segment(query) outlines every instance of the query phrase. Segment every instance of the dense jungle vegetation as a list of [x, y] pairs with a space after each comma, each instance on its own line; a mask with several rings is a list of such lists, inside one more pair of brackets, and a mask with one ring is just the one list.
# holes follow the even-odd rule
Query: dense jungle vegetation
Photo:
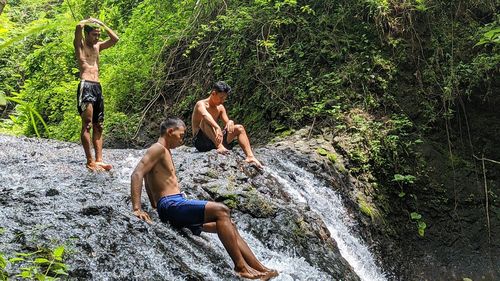
[[73, 141], [79, 141], [80, 123], [75, 101], [78, 73], [72, 42], [76, 23], [87, 17], [97, 17], [118, 33], [121, 42], [101, 54], [100, 75], [106, 102], [105, 143], [108, 147], [141, 146], [156, 138], [158, 124], [165, 115], [176, 115], [189, 122], [192, 108], [196, 100], [206, 96], [212, 82], [225, 79], [234, 89], [227, 103], [230, 117], [245, 125], [255, 143], [266, 143], [276, 136], [284, 136], [308, 125], [312, 134], [327, 132], [334, 133], [336, 150], [350, 163], [345, 167], [348, 172], [373, 185], [360, 200], [361, 211], [374, 220], [398, 217], [417, 235], [424, 238], [429, 219], [424, 207], [451, 205], [456, 211], [461, 202], [477, 202], [490, 245], [497, 247], [492, 229], [500, 220], [498, 196], [500, 151], [496, 142], [500, 140], [499, 92], [500, 36], [499, 2], [492, 0], [342, 0], [320, 1], [283, 0], [185, 0], [179, 1], [157, 0], [8, 0], [0, 19], [0, 89], [1, 119], [0, 132]]

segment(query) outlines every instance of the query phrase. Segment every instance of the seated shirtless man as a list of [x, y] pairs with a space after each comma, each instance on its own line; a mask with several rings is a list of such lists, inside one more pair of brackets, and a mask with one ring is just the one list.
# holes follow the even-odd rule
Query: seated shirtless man
[[[80, 81], [77, 91], [77, 107], [82, 120], [81, 139], [87, 161], [86, 166], [89, 170], [98, 171], [110, 170], [112, 166], [103, 162], [102, 153], [102, 149], [103, 143], [102, 136], [104, 116], [104, 104], [101, 86], [99, 82], [99, 53], [103, 50], [112, 47], [119, 39], [117, 35], [101, 21], [93, 18], [80, 21], [76, 26], [74, 40], [75, 55], [77, 59], [80, 72]], [[109, 40], [103, 41], [99, 41], [100, 31], [100, 27], [104, 28], [109, 36]], [[91, 151], [90, 131], [92, 128], [92, 140], [95, 152], [95, 162], [92, 156]], [[82, 36], [82, 30], [86, 36]]]
[[239, 276], [246, 278], [267, 280], [278, 275], [278, 271], [267, 268], [259, 262], [247, 244], [240, 235], [230, 217], [230, 210], [224, 204], [208, 201], [186, 199], [180, 190], [171, 153], [171, 149], [182, 145], [185, 132], [185, 123], [181, 120], [174, 117], [163, 122], [160, 127], [160, 136], [157, 142], [149, 148], [134, 170], [131, 177], [131, 198], [134, 215], [151, 224], [150, 215], [141, 209], [141, 196], [143, 180], [151, 204], [157, 211], [162, 221], [168, 221], [172, 226], [180, 228], [185, 227], [189, 228], [194, 234], [198, 235], [203, 231], [216, 233], [230, 256], [234, 264], [234, 269]]
[[[216, 148], [219, 153], [227, 153], [230, 143], [235, 139], [237, 139], [246, 156], [246, 162], [255, 164], [258, 168], [262, 168], [262, 164], [257, 160], [252, 152], [248, 136], [243, 125], [235, 124], [234, 121], [229, 119], [223, 104], [227, 97], [231, 92], [230, 86], [223, 81], [219, 81], [214, 84], [208, 98], [198, 101], [195, 105], [192, 115], [192, 121], [193, 143], [197, 150], [201, 152], [205, 152]], [[218, 123], [220, 118], [224, 124], [224, 129], [222, 130]]]

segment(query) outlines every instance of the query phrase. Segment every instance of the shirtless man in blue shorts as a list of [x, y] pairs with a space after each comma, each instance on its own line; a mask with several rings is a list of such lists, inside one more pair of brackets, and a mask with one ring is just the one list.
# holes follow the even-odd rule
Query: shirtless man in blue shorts
[[[104, 104], [101, 86], [99, 82], [99, 53], [103, 50], [112, 47], [119, 39], [117, 35], [101, 21], [93, 18], [80, 21], [76, 26], [74, 40], [75, 55], [77, 59], [80, 72], [80, 81], [77, 91], [77, 107], [82, 120], [81, 139], [87, 161], [86, 166], [89, 170], [98, 171], [110, 170], [112, 166], [103, 162], [102, 153], [103, 140], [102, 139], [102, 124], [104, 120]], [[103, 27], [109, 35], [109, 39], [105, 41], [99, 41], [100, 31], [100, 27]], [[92, 157], [91, 150], [90, 130], [92, 129], [92, 142], [94, 146], [95, 154], [95, 161]], [[85, 37], [82, 36], [82, 30], [85, 34]]]
[[233, 261], [235, 273], [244, 278], [267, 280], [278, 275], [278, 271], [269, 269], [259, 262], [247, 244], [240, 235], [231, 219], [229, 208], [223, 204], [216, 202], [186, 199], [180, 190], [170, 150], [182, 145], [185, 132], [185, 123], [181, 120], [174, 117], [163, 122], [160, 127], [160, 136], [157, 142], [149, 148], [134, 170], [131, 176], [131, 198], [134, 215], [148, 223], [152, 223], [150, 215], [141, 209], [141, 196], [143, 180], [152, 207], [157, 209], [158, 214], [163, 222], [168, 222], [173, 226], [178, 228], [187, 227], [197, 236], [203, 231], [216, 233]]
[[[235, 139], [237, 139], [246, 156], [245, 162], [255, 164], [258, 168], [262, 168], [262, 164], [257, 160], [252, 152], [248, 136], [243, 125], [234, 123], [234, 121], [229, 119], [225, 108], [223, 104], [228, 96], [231, 92], [231, 87], [223, 81], [219, 81], [214, 84], [208, 98], [198, 101], [195, 105], [192, 115], [192, 121], [193, 143], [197, 150], [201, 152], [205, 152], [210, 150], [215, 149], [220, 153], [227, 153], [230, 143]], [[221, 129], [218, 123], [220, 118], [224, 124], [224, 129]]]

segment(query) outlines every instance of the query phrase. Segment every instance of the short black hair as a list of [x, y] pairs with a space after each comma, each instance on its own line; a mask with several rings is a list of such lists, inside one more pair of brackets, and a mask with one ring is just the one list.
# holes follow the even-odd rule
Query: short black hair
[[223, 92], [229, 94], [231, 93], [231, 88], [226, 82], [222, 81], [217, 81], [219, 82], [215, 82], [212, 87], [212, 90], [215, 90], [217, 92]]
[[167, 129], [171, 128], [175, 128], [186, 127], [184, 122], [181, 119], [177, 118], [168, 118], [160, 124], [160, 136], [162, 136], [166, 133]]
[[98, 25], [94, 24], [85, 24], [84, 27], [84, 32], [87, 34], [94, 30], [97, 30], [101, 28]]

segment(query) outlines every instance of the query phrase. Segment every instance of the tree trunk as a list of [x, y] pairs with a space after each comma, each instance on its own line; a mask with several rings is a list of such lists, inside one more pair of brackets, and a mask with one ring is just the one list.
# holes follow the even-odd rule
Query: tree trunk
[[2, 12], [4, 7], [5, 7], [5, 6], [7, 2], [7, 0], [0, 0], [0, 16]]

